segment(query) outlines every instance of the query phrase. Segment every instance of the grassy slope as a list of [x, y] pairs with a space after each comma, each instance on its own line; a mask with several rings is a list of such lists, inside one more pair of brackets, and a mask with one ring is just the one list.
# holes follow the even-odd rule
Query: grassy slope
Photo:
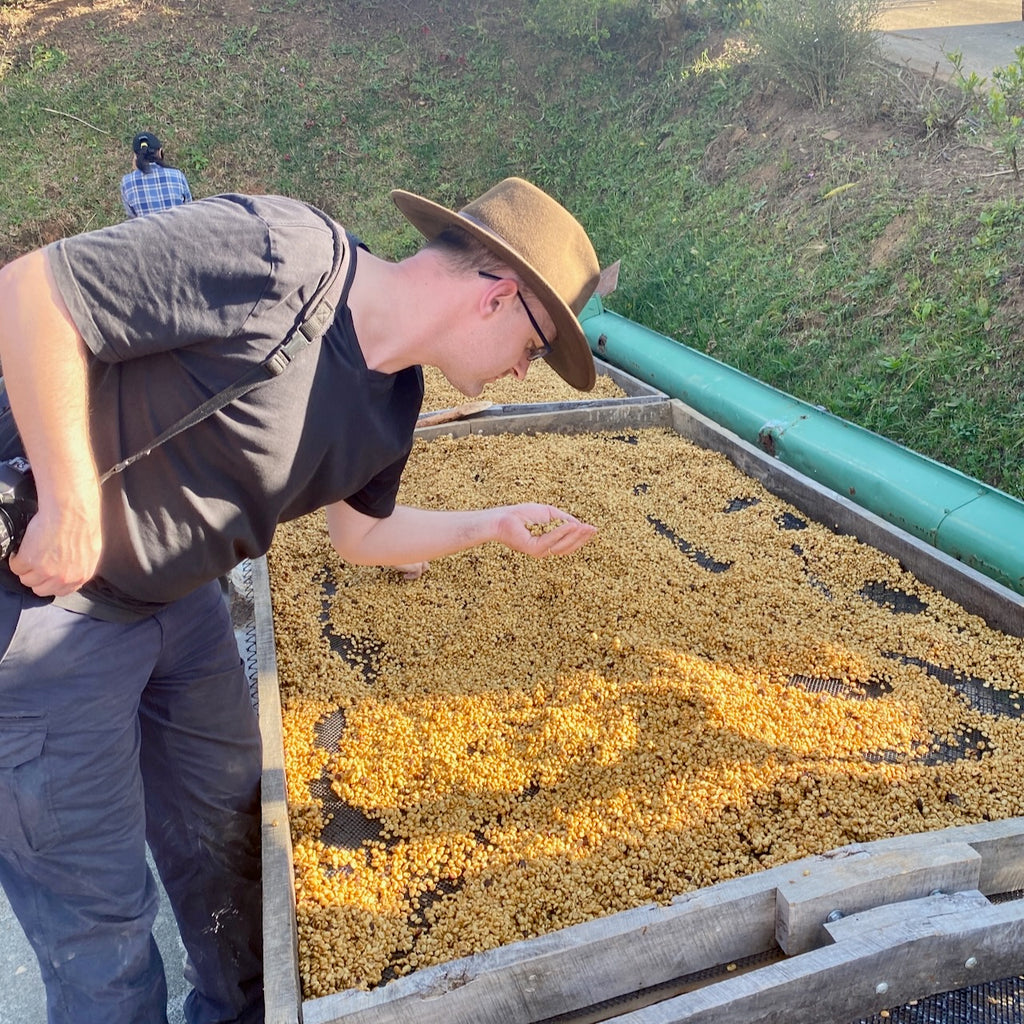
[[655, 37], [636, 31], [606, 43], [603, 55], [540, 41], [523, 23], [530, 4], [335, 2], [316, 0], [197, 3], [109, 0], [85, 10], [51, 0], [31, 5], [9, 0], [0, 7], [8, 29], [0, 108], [0, 260], [59, 236], [121, 219], [117, 187], [133, 132], [147, 126], [163, 136], [172, 162], [186, 170], [196, 196], [226, 191], [277, 191], [316, 202], [358, 232], [380, 253], [400, 257], [416, 243], [386, 197], [396, 185], [457, 205], [508, 173], [525, 175], [558, 195], [588, 225], [603, 261], [624, 260], [620, 286], [608, 306], [796, 395], [1023, 497], [1024, 393], [1020, 336], [1021, 187], [975, 139], [923, 143], [913, 119], [893, 115], [903, 100], [892, 81], [882, 82], [873, 107], [814, 114], [736, 60], [716, 61], [712, 42], [693, 33], [666, 50]]

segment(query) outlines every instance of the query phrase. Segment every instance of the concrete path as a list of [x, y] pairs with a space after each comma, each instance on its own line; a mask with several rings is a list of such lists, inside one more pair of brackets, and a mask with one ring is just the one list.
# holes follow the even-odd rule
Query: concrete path
[[1017, 61], [1016, 49], [1024, 46], [1024, 23], [1021, 0], [889, 0], [878, 26], [883, 30], [882, 49], [889, 59], [926, 73], [934, 71], [948, 80], [955, 72], [946, 54], [958, 51], [962, 54], [964, 71], [968, 76], [972, 70], [991, 84], [993, 68], [1003, 68]]

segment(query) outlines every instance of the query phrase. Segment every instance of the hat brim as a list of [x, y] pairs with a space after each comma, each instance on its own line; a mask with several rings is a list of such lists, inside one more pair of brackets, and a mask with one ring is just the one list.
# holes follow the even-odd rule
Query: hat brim
[[516, 271], [540, 302], [555, 325], [555, 339], [546, 361], [571, 386], [580, 391], [589, 391], [595, 386], [596, 372], [590, 347], [576, 314], [547, 281], [524, 257], [501, 238], [473, 219], [411, 192], [397, 189], [390, 193], [395, 204], [412, 225], [430, 241], [449, 227], [454, 226], [472, 235]]

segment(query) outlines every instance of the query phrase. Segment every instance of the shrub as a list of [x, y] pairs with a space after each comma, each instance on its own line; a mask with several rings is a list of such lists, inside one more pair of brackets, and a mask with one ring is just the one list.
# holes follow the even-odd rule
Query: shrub
[[878, 38], [874, 28], [885, 0], [764, 0], [753, 20], [753, 35], [769, 75], [781, 79], [823, 109], [834, 99], [843, 80], [879, 53]]

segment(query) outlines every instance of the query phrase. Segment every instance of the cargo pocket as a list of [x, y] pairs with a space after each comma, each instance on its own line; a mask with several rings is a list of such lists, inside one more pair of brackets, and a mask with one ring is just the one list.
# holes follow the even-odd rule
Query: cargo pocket
[[49, 796], [49, 785], [42, 754], [47, 732], [46, 719], [40, 716], [0, 716], [0, 848], [23, 851], [27, 848], [37, 852], [55, 840], [59, 832]]

